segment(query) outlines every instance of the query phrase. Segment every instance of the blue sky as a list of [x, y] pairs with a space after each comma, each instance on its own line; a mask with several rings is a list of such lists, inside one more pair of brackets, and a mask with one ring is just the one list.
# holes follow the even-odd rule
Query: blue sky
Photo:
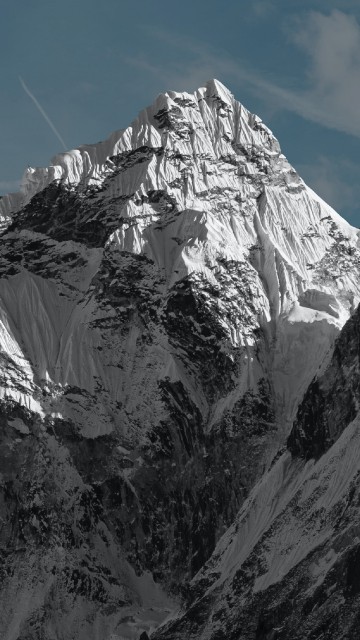
[[0, 91], [0, 194], [15, 190], [26, 166], [46, 166], [54, 154], [62, 150], [62, 144], [21, 84], [19, 75], [43, 108], [68, 148], [104, 139], [114, 130], [128, 125], [141, 109], [152, 102], [158, 93], [167, 89], [192, 91], [214, 76], [225, 84], [243, 104], [262, 118], [279, 139], [284, 153], [306, 181], [356, 227], [360, 225], [360, 0], [253, 0], [181, 0], [77, 0], [0, 0], [2, 35], [0, 41], [1, 76]]

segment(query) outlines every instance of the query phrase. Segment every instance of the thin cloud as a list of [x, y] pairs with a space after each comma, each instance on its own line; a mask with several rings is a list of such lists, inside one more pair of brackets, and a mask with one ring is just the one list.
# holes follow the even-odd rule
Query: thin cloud
[[251, 8], [255, 15], [260, 18], [264, 18], [274, 11], [275, 7], [273, 3], [266, 0], [260, 0], [251, 4]]
[[122, 58], [128, 63], [152, 74], [161, 80], [163, 89], [192, 90], [202, 85], [209, 78], [216, 77], [224, 82], [228, 81], [244, 86], [260, 99], [277, 110], [295, 113], [305, 119], [360, 138], [360, 112], [358, 108], [360, 101], [360, 26], [355, 17], [336, 10], [327, 15], [317, 12], [311, 12], [301, 21], [297, 21], [288, 32], [291, 46], [296, 46], [303, 51], [304, 57], [305, 79], [308, 85], [306, 89], [298, 90], [284, 86], [279, 81], [269, 80], [247, 63], [231, 56], [225, 51], [211, 48], [201, 42], [157, 29], [144, 27], [148, 35], [161, 40], [181, 52], [181, 63], [157, 64], [141, 58], [132, 57]]
[[199, 40], [195, 41], [187, 36], [181, 36], [156, 28], [146, 26], [142, 28], [151, 36], [178, 50], [182, 55], [178, 58], [182, 61], [178, 63], [172, 62], [157, 64], [141, 56], [122, 56], [122, 61], [133, 66], [150, 73], [160, 79], [164, 90], [171, 89], [189, 91], [194, 90], [203, 85], [208, 79], [217, 78], [222, 81], [230, 80], [245, 84], [260, 95], [265, 91], [267, 95], [273, 97], [275, 102], [284, 101], [288, 102], [290, 98], [285, 90], [262, 77], [253, 69], [246, 64], [230, 56], [226, 51], [212, 48]]
[[49, 117], [41, 105], [25, 83], [23, 79], [19, 76], [19, 80], [24, 90], [34, 103], [37, 108], [47, 123], [62, 145], [65, 150], [68, 148], [62, 137]]
[[347, 211], [354, 210], [354, 205], [360, 201], [360, 168], [346, 159], [337, 157], [331, 158], [319, 155], [315, 162], [301, 164], [296, 167], [300, 174], [311, 187], [328, 203], [341, 213]]
[[6, 194], [6, 193], [15, 192], [19, 191], [21, 183], [21, 180], [1, 181], [0, 179], [0, 191]]
[[344, 132], [360, 136], [360, 115], [358, 107], [360, 100], [360, 26], [355, 17], [334, 9], [329, 16], [316, 12], [311, 12], [304, 21], [298, 22], [290, 34], [292, 41], [303, 51], [310, 61], [307, 73], [308, 83], [308, 89], [301, 93], [292, 93], [293, 98], [300, 98], [300, 106], [296, 111], [307, 118]]

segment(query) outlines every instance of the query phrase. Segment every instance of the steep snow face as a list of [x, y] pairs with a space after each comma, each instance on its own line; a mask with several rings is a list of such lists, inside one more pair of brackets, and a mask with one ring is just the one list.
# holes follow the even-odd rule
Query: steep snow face
[[[30, 421], [42, 426], [35, 433], [14, 427], [6, 445], [20, 450], [3, 487], [17, 540], [32, 540], [33, 531], [19, 529], [17, 505], [33, 515], [23, 474], [23, 442], [43, 451], [42, 432], [56, 443], [56, 458], [64, 448], [80, 487], [85, 486], [92, 516], [86, 519], [87, 535], [98, 540], [100, 520], [137, 574], [151, 572], [157, 581], [176, 590], [199, 570], [234, 517], [267, 462], [284, 440], [302, 395], [332, 346], [336, 335], [360, 298], [358, 233], [309, 189], [282, 155], [277, 141], [260, 119], [246, 111], [219, 82], [213, 81], [193, 94], [170, 92], [162, 95], [125, 130], [114, 133], [107, 141], [55, 156], [51, 167], [26, 171], [21, 192], [0, 200], [2, 227], [0, 273], [1, 410], [13, 426], [26, 410]], [[39, 528], [52, 556], [55, 552], [52, 495], [56, 485], [45, 473], [40, 477], [45, 499]], [[64, 599], [82, 597], [83, 580], [65, 581], [63, 573], [77, 555], [75, 537], [66, 552], [66, 563], [56, 574]], [[45, 615], [39, 604], [21, 620], [30, 638], [29, 615], [41, 627], [54, 624], [56, 606]], [[85, 589], [77, 624], [86, 626], [101, 608]], [[69, 491], [59, 509], [73, 515], [73, 498]], [[61, 620], [67, 634], [72, 625], [69, 612]], [[122, 584], [121, 564], [115, 564], [117, 581]], [[97, 541], [94, 552], [103, 555]], [[35, 565], [42, 554], [37, 547]]]

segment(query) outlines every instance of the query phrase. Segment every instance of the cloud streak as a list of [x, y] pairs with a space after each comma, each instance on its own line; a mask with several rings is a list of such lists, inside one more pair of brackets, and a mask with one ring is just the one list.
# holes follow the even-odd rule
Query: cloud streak
[[334, 9], [328, 16], [317, 12], [312, 12], [290, 32], [290, 38], [305, 54], [310, 62], [307, 72], [308, 86], [307, 90], [289, 95], [290, 100], [299, 99], [299, 106], [295, 110], [305, 117], [333, 128], [360, 137], [360, 114], [358, 106], [360, 101], [360, 26], [355, 17]]
[[[295, 46], [303, 52], [302, 66], [298, 72], [308, 85], [300, 91], [286, 86], [286, 81], [267, 79], [255, 69], [250, 68], [248, 63], [230, 56], [226, 51], [211, 48], [200, 41], [152, 28], [144, 28], [149, 35], [179, 50], [179, 63], [156, 64], [140, 57], [124, 58], [125, 62], [155, 76], [161, 81], [164, 90], [172, 87], [176, 90], [193, 90], [210, 78], [215, 77], [224, 82], [228, 81], [245, 86], [247, 90], [277, 111], [288, 111], [298, 115], [305, 119], [341, 132], [360, 137], [360, 111], [358, 107], [360, 103], [360, 26], [355, 17], [334, 9], [329, 15], [314, 11], [309, 13], [301, 20], [293, 21], [292, 26], [287, 28], [289, 46]], [[291, 78], [292, 85], [295, 78]]]
[[19, 76], [19, 80], [24, 90], [34, 103], [37, 108], [47, 123], [62, 145], [65, 151], [68, 148], [65, 142], [53, 123], [41, 105], [25, 83], [23, 79]]
[[6, 194], [10, 192], [18, 192], [20, 188], [21, 182], [21, 180], [0, 180], [0, 192], [2, 192]]
[[250, 8], [251, 8], [255, 15], [259, 18], [265, 18], [276, 9], [273, 3], [268, 1], [269, 0], [259, 0], [257, 1], [252, 3]]
[[354, 208], [354, 203], [360, 202], [360, 170], [358, 166], [343, 158], [336, 157], [326, 157], [320, 154], [314, 163], [300, 164], [297, 168], [302, 176], [311, 186], [317, 193], [321, 194], [323, 198], [337, 210], [340, 211], [343, 209]]

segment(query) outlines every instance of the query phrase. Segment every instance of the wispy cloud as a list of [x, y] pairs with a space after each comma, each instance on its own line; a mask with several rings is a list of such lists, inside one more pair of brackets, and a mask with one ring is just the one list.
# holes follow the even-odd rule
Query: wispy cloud
[[257, 0], [259, 1], [252, 2], [250, 6], [253, 12], [256, 16], [260, 18], [264, 18], [266, 17], [274, 11], [275, 7], [274, 3], [267, 0]]
[[50, 118], [39, 102], [27, 86], [22, 78], [19, 75], [19, 80], [24, 90], [34, 103], [36, 107], [44, 118], [47, 123], [62, 145], [65, 150], [68, 148], [62, 137], [58, 131]]
[[292, 93], [292, 99], [300, 98], [296, 111], [305, 117], [339, 130], [348, 133], [360, 136], [360, 112], [359, 108], [360, 98], [360, 26], [354, 16], [335, 10], [328, 15], [312, 12], [301, 22], [297, 22], [295, 27], [290, 31], [290, 38], [305, 54], [309, 61], [309, 66], [307, 71], [308, 89], [300, 93]]
[[[281, 70], [275, 70], [274, 75], [271, 79], [267, 79], [247, 62], [235, 58], [225, 51], [212, 48], [198, 40], [194, 40], [157, 29], [147, 28], [148, 35], [168, 43], [179, 50], [179, 63], [167, 62], [160, 65], [140, 57], [124, 57], [126, 62], [156, 76], [161, 81], [163, 89], [192, 90], [202, 85], [207, 79], [215, 77], [223, 81], [241, 85], [275, 109], [293, 112], [306, 119], [336, 130], [360, 137], [360, 46], [360, 26], [355, 17], [334, 9], [329, 15], [316, 12], [308, 13], [305, 18], [292, 23], [288, 30], [289, 46], [297, 46], [303, 53], [303, 79], [307, 85], [303, 90], [293, 89], [293, 77], [288, 81], [280, 76]], [[269, 4], [260, 2], [259, 6]]]
[[21, 180], [16, 180], [4, 181], [0, 180], [0, 192], [5, 193], [15, 192], [19, 191], [21, 183]]
[[337, 156], [332, 158], [319, 155], [315, 161], [310, 163], [297, 165], [297, 169], [308, 184], [328, 203], [341, 213], [352, 211], [353, 213], [360, 199], [360, 167], [343, 158]]
[[167, 61], [161, 64], [157, 64], [142, 56], [123, 56], [122, 61], [152, 74], [160, 80], [164, 89], [172, 88], [176, 90], [193, 90], [201, 86], [208, 80], [215, 77], [223, 82], [229, 80], [245, 84], [260, 95], [266, 92], [266, 97], [272, 96], [276, 103], [289, 102], [288, 92], [275, 84], [267, 80], [260, 75], [246, 63], [233, 57], [227, 52], [223, 50], [212, 48], [199, 40], [195, 41], [187, 36], [181, 36], [156, 28], [144, 27], [145, 31], [155, 39], [161, 40], [166, 44], [179, 51], [179, 62]]

